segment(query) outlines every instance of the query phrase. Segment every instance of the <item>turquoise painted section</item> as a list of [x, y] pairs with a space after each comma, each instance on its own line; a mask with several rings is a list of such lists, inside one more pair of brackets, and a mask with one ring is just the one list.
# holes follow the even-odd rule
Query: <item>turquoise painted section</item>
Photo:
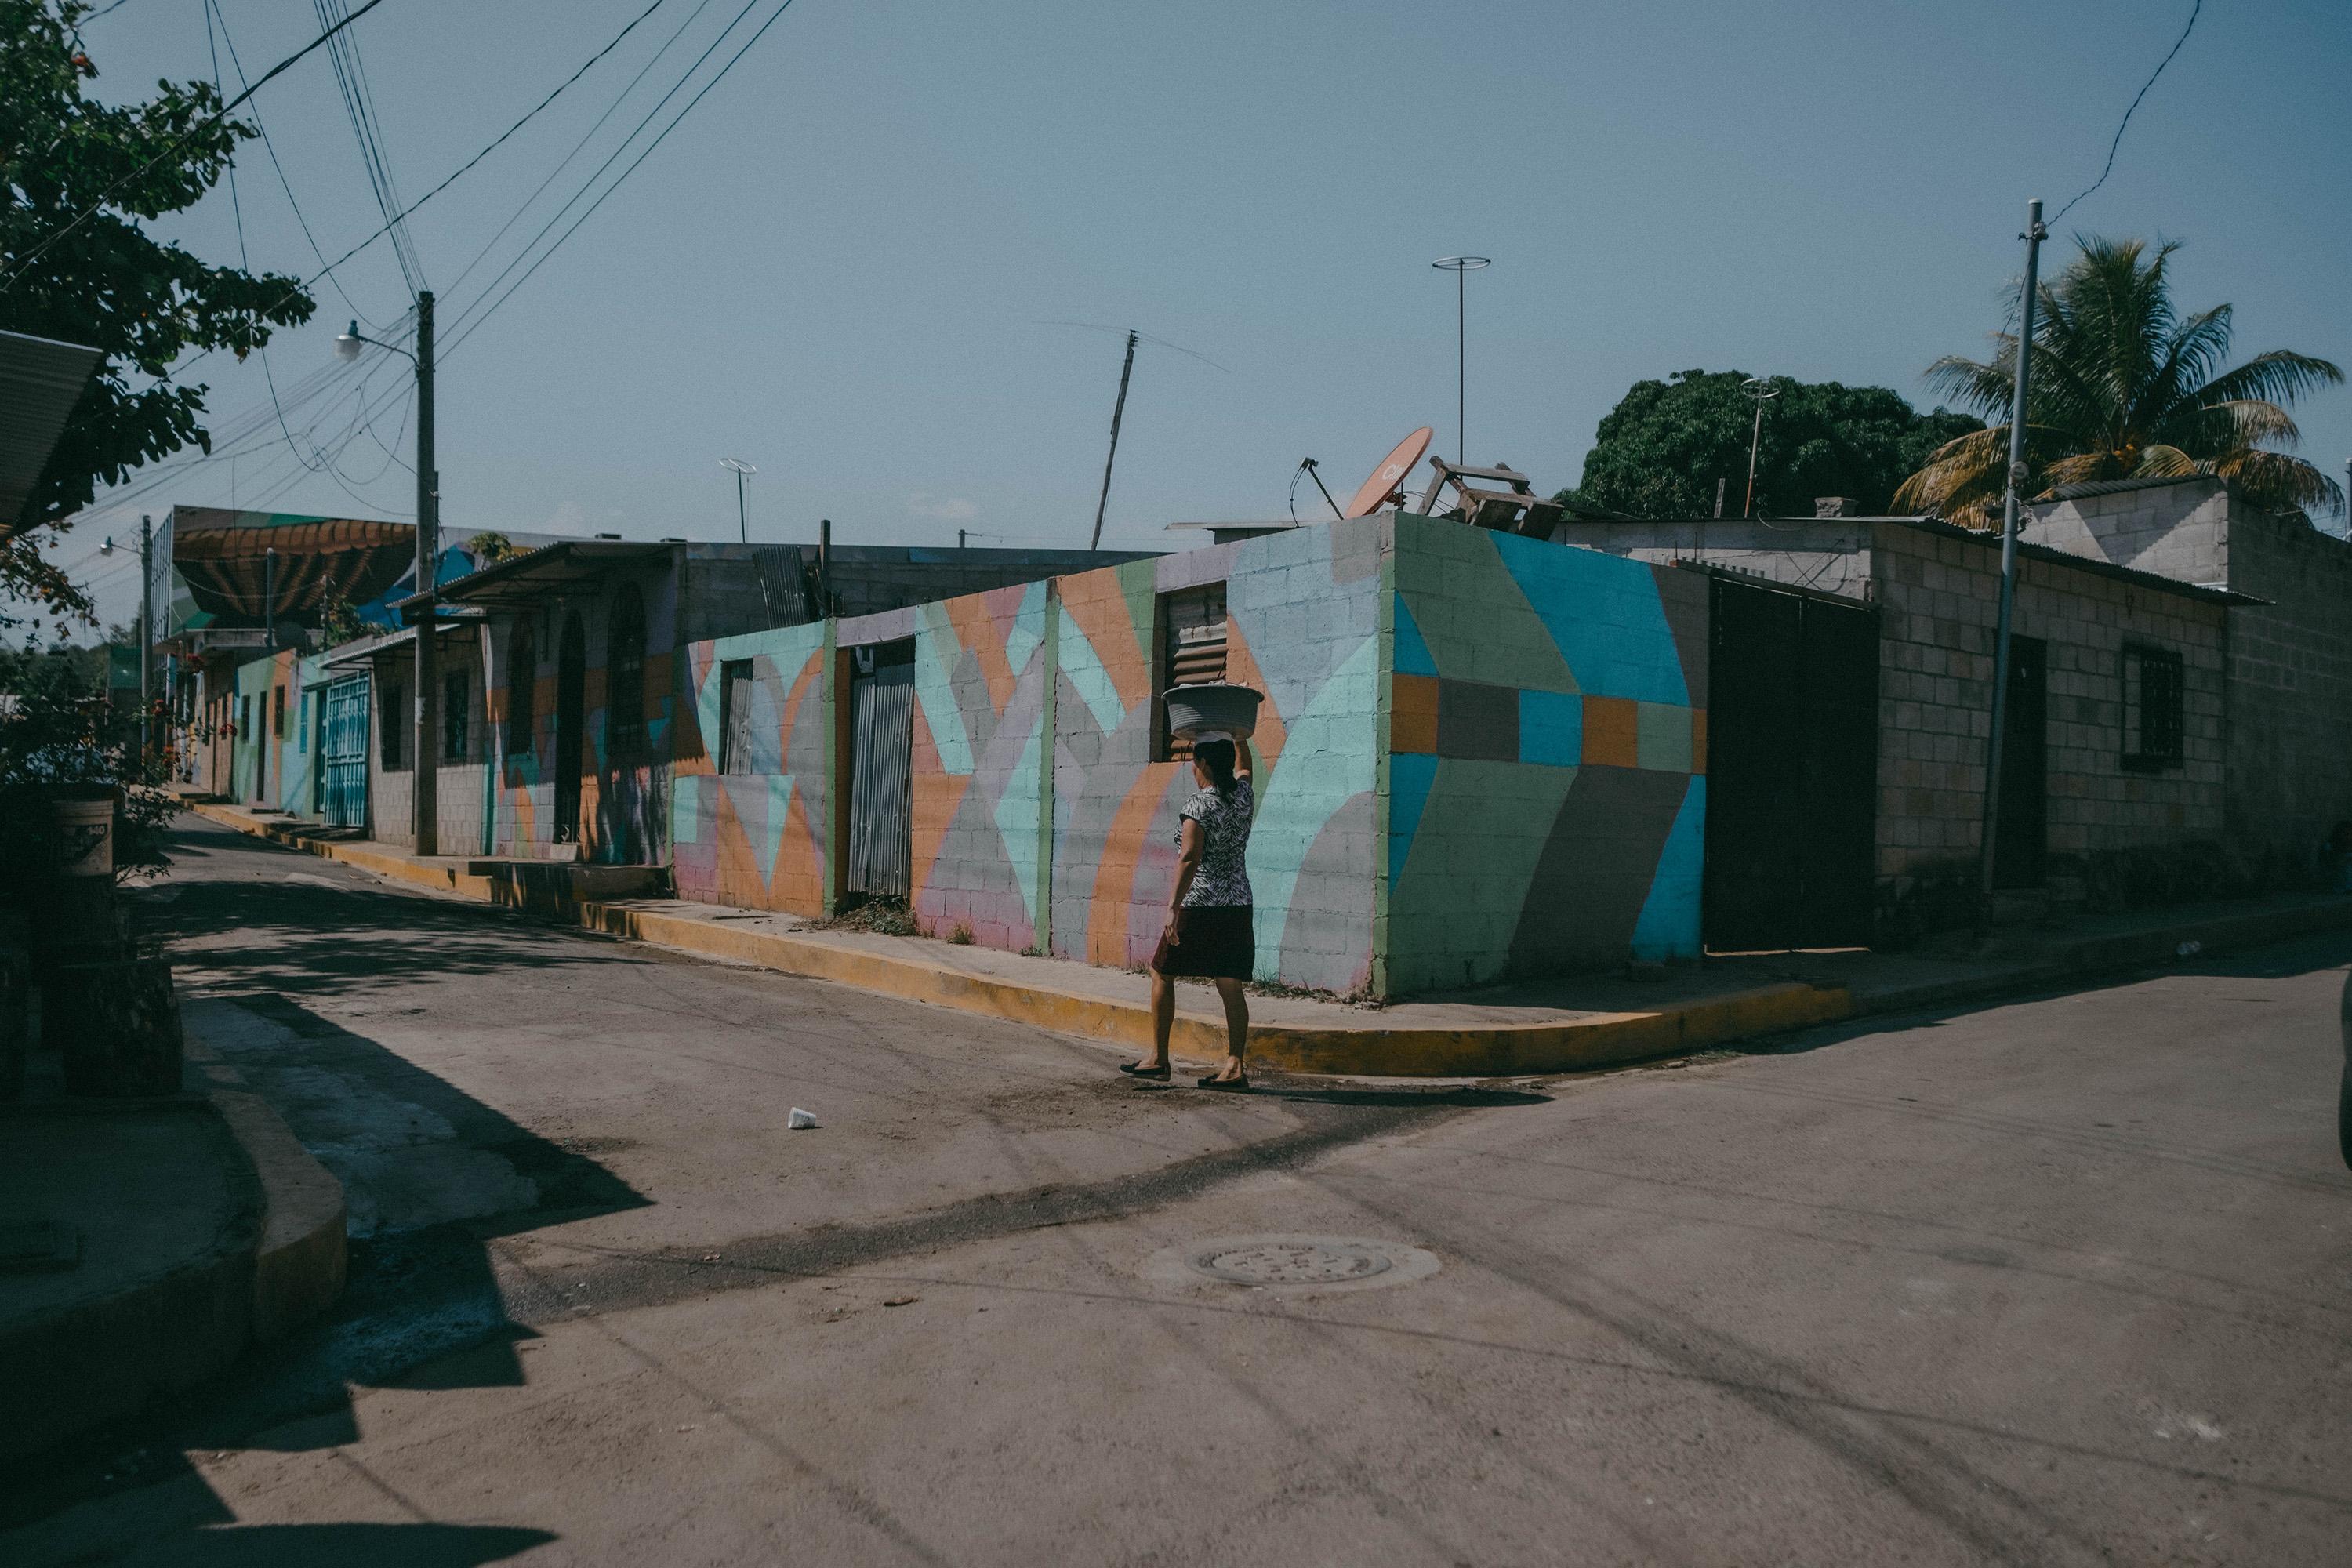
[[1548, 630], [1583, 692], [1685, 707], [1691, 702], [1677, 646], [1665, 615], [1655, 574], [1644, 564], [1592, 551], [1507, 534], [1492, 534], [1500, 560]]
[[1659, 856], [1656, 871], [1633, 934], [1632, 950], [1635, 958], [1652, 962], [1698, 957], [1704, 862], [1704, 834], [1706, 781], [1705, 775], [1691, 776], [1682, 805]]
[[1117, 730], [1125, 717], [1126, 708], [1116, 684], [1081, 627], [1066, 618], [1059, 631], [1059, 671], [1080, 698], [1095, 727], [1105, 733]]
[[[1245, 858], [1255, 903], [1255, 925], [1261, 953], [1280, 953], [1294, 906], [1294, 893], [1319, 834], [1346, 803], [1360, 796], [1368, 800], [1375, 783], [1374, 722], [1377, 710], [1379, 642], [1368, 635], [1319, 686], [1304, 710], [1290, 721], [1282, 750], [1261, 794]], [[1361, 858], [1363, 915], [1369, 929], [1370, 855], [1368, 834]]]
[[942, 604], [935, 603], [920, 606], [919, 628], [915, 639], [915, 685], [917, 700], [945, 772], [952, 775], [970, 775], [975, 768], [974, 750], [955, 692], [954, 668], [961, 647]]
[[1046, 582], [1027, 584], [1024, 590], [1012, 630], [1006, 635], [1004, 649], [1008, 668], [1016, 672], [1025, 670], [1031, 659], [1045, 640], [1048, 596]]
[[1428, 753], [1401, 753], [1390, 757], [1390, 818], [1388, 838], [1389, 875], [1391, 885], [1402, 876], [1435, 779], [1438, 758]]
[[1580, 695], [1522, 689], [1519, 696], [1519, 761], [1547, 765], [1575, 766], [1581, 761], [1583, 740], [1583, 700]]
[[1414, 675], [1435, 676], [1438, 672], [1434, 658], [1423, 636], [1409, 606], [1401, 598], [1395, 601], [1394, 647], [1391, 665], [1395, 672]]
[[1706, 809], [1703, 761], [1706, 594], [1696, 574], [1574, 547], [1405, 515], [1396, 520], [1384, 970], [1391, 994], [1447, 989], [1517, 977], [1612, 968], [1631, 958], [1695, 957], [1700, 950], [1699, 866]]
[[[1044, 714], [1041, 707], [1013, 764], [1006, 774], [992, 818], [1003, 841], [1005, 855], [1019, 888], [1034, 932], [1041, 918], [1039, 870], [1040, 831], [1045, 782], [1043, 767]], [[1044, 641], [1042, 632], [1027, 649], [1033, 655]], [[1013, 668], [1025, 668], [1026, 659]]]
[[[815, 623], [692, 643], [679, 649], [683, 699], [672, 754], [669, 829], [674, 877], [681, 898], [822, 914], [825, 899], [832, 744], [828, 668], [829, 623]], [[747, 753], [729, 774], [717, 773], [724, 724], [725, 666], [748, 663], [751, 679]]]

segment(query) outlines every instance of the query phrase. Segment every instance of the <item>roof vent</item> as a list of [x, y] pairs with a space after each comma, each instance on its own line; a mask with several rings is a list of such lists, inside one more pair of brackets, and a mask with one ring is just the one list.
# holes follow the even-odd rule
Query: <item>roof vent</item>
[[1862, 506], [1857, 499], [1846, 497], [1820, 497], [1815, 500], [1815, 519], [1821, 519], [1858, 517], [1862, 515]]
[[614, 541], [620, 541], [623, 536], [616, 532], [599, 532], [594, 537], [599, 540]]

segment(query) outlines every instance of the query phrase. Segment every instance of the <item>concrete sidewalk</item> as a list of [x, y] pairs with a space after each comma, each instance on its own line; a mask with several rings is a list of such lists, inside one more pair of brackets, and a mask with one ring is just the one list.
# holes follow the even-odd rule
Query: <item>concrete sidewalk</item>
[[[1377, 1007], [1297, 994], [1252, 996], [1251, 1059], [1278, 1069], [1365, 1076], [1499, 1077], [1563, 1072], [1668, 1056], [1840, 1019], [1942, 1005], [2352, 925], [2352, 897], [2285, 895], [2075, 920], [2060, 928], [2008, 932], [1979, 947], [1895, 954], [1850, 951], [1743, 955], [1670, 967], [1660, 980], [1595, 976], [1479, 989]], [[1149, 983], [1145, 974], [925, 939], [816, 928], [793, 917], [658, 899], [575, 900], [551, 912], [594, 931], [1140, 1048], [1150, 1044]], [[189, 806], [213, 822], [430, 891], [488, 902], [500, 888], [490, 857], [418, 858], [373, 842], [323, 837], [313, 826], [209, 802]], [[1223, 1018], [1207, 985], [1182, 984], [1172, 1047], [1185, 1057], [1210, 1060], [1223, 1053]]]

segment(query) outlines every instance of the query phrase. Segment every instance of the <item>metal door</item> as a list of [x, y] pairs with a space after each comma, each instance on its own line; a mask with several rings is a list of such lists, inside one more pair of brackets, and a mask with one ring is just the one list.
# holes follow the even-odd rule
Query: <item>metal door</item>
[[2032, 889], [2043, 886], [2046, 871], [2046, 644], [2041, 639], [2012, 636], [1997, 835], [1994, 847], [1993, 885], [1999, 889]]
[[325, 693], [325, 720], [320, 748], [320, 770], [323, 780], [322, 815], [328, 826], [364, 829], [368, 820], [368, 762], [372, 700], [370, 678], [364, 673], [334, 680]]
[[856, 663], [852, 681], [852, 751], [846, 890], [870, 896], [908, 897], [911, 884], [911, 740], [914, 702], [912, 643], [908, 641], [851, 651]]
[[554, 759], [553, 842], [561, 844], [579, 843], [581, 834], [582, 775], [585, 666], [584, 630], [579, 615], [567, 616], [560, 647]]
[[1703, 924], [1706, 946], [1719, 951], [1861, 945], [1871, 940], [1874, 910], [1878, 641], [1875, 610], [1852, 602], [1717, 577], [1712, 586]]

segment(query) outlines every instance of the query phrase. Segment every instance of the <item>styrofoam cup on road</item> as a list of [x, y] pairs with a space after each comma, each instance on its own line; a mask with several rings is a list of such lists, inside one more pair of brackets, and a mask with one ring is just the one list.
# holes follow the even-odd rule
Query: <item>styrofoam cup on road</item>
[[814, 1114], [798, 1107], [791, 1108], [788, 1119], [788, 1130], [802, 1130], [817, 1128], [818, 1123]]

